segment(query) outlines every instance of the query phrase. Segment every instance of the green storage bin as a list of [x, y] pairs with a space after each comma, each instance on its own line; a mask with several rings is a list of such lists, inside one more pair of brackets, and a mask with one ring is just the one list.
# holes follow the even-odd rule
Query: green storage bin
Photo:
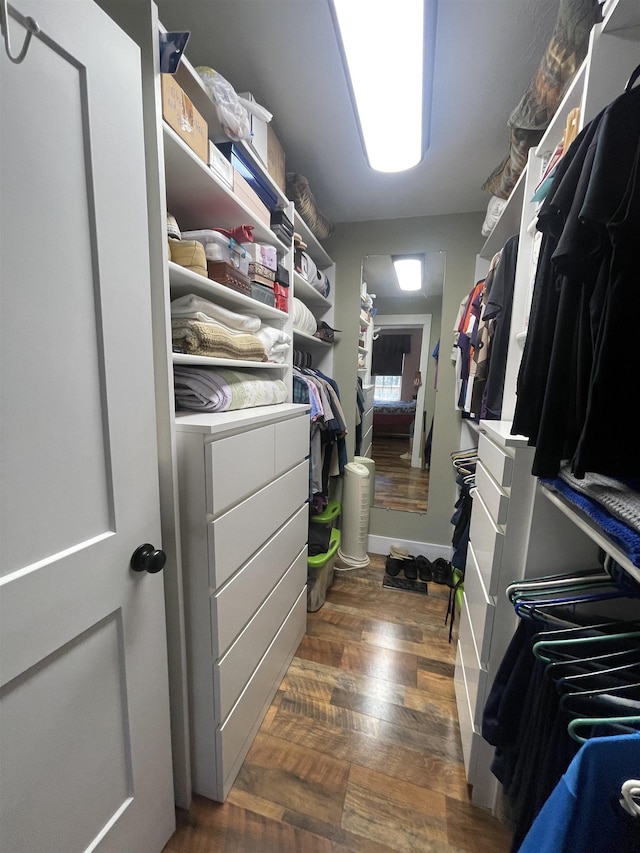
[[330, 545], [328, 551], [308, 558], [307, 605], [307, 610], [313, 612], [317, 610], [324, 604], [327, 590], [333, 582], [335, 559], [340, 543], [340, 532], [339, 528], [333, 528], [330, 537]]
[[335, 521], [339, 516], [341, 512], [341, 503], [337, 500], [333, 499], [328, 501], [326, 508], [320, 513], [310, 516], [310, 522], [329, 526], [333, 526]]

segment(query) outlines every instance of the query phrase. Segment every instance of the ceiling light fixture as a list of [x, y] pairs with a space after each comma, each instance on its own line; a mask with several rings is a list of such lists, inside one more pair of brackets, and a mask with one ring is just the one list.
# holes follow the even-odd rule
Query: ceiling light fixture
[[422, 290], [422, 260], [418, 257], [394, 257], [393, 262], [399, 286], [401, 290], [409, 292]]
[[[435, 28], [435, 0], [330, 0], [336, 29], [366, 156], [372, 169], [384, 172], [400, 172], [419, 164], [427, 145], [428, 120], [422, 110], [428, 99], [423, 96], [430, 88]], [[423, 49], [426, 43], [430, 48], [426, 63]], [[422, 86], [427, 76], [430, 84]]]

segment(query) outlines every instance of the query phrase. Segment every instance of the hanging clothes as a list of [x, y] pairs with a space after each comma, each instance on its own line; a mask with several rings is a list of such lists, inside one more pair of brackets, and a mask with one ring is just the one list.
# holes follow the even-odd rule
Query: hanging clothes
[[539, 212], [537, 226], [543, 235], [533, 293], [528, 332], [516, 388], [517, 397], [512, 433], [525, 435], [536, 449], [532, 473], [544, 477], [556, 477], [562, 459], [569, 459], [574, 476], [582, 477], [587, 470], [615, 477], [640, 474], [640, 452], [628, 446], [628, 421], [631, 390], [629, 379], [637, 348], [629, 321], [640, 311], [640, 290], [637, 286], [637, 236], [640, 225], [640, 89], [631, 88], [616, 99], [583, 129], [559, 163], [551, 189]]

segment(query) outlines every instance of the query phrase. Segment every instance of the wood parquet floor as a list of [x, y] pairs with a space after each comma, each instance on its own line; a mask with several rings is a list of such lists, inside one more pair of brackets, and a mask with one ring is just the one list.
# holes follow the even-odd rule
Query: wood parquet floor
[[225, 805], [197, 796], [189, 812], [178, 811], [178, 827], [163, 853], [400, 853], [506, 853], [510, 847], [510, 832], [486, 811], [471, 804], [464, 771], [453, 684], [455, 644], [449, 644], [445, 618], [448, 590], [430, 582], [428, 595], [382, 589], [385, 557], [373, 554], [368, 568], [338, 573], [321, 610], [308, 614], [308, 628], [247, 756]]
[[374, 506], [387, 509], [414, 512], [426, 512], [428, 503], [429, 469], [412, 468], [409, 460], [402, 459], [401, 455], [409, 451], [410, 442], [408, 437], [378, 437], [374, 435], [371, 455], [375, 462], [375, 485]]

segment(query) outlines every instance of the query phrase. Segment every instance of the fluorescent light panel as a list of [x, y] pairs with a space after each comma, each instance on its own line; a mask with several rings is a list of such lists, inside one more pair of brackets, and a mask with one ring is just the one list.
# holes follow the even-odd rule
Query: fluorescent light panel
[[424, 0], [333, 0], [365, 148], [370, 166], [377, 171], [396, 172], [408, 169], [420, 162], [423, 155], [423, 82]]
[[418, 258], [399, 258], [393, 260], [395, 271], [400, 289], [407, 292], [420, 290], [422, 286], [422, 261]]

